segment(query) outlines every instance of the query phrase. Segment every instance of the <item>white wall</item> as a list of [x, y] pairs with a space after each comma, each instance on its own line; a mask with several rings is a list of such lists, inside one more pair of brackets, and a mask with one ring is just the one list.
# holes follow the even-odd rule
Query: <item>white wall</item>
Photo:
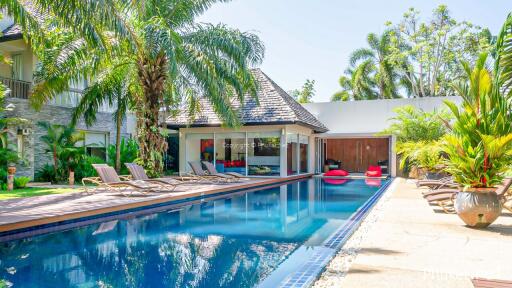
[[458, 104], [461, 102], [461, 98], [457, 96], [452, 96], [448, 97], [432, 97], [399, 99], [373, 100], [339, 102], [333, 102], [313, 103], [303, 104], [303, 106], [325, 125], [329, 130], [326, 134], [346, 133], [347, 134], [374, 134], [387, 128], [390, 123], [389, 119], [395, 116], [394, 108], [407, 105], [412, 105], [426, 111], [430, 111], [437, 109], [445, 108], [443, 101], [447, 99]]

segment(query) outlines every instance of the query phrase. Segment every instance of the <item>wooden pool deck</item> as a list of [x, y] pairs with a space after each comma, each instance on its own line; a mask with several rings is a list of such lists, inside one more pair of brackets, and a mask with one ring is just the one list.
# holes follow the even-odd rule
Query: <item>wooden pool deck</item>
[[189, 199], [233, 191], [257, 189], [258, 187], [279, 185], [284, 182], [311, 177], [311, 174], [302, 175], [279, 178], [252, 178], [248, 180], [236, 183], [218, 184], [189, 183], [178, 186], [174, 192], [151, 193], [145, 196], [134, 193], [134, 197], [127, 197], [115, 192], [100, 191], [92, 194], [81, 192], [50, 195], [13, 199], [0, 201], [0, 232], [5, 232], [27, 228], [81, 218], [160, 204], [172, 201]]
[[441, 209], [429, 205], [421, 196], [421, 189], [416, 188], [412, 180], [396, 179], [394, 183], [355, 233], [329, 265], [319, 281], [315, 283], [314, 288], [333, 287], [363, 287], [367, 288], [406, 287], [416, 288], [445, 287], [506, 287], [512, 279], [512, 214], [504, 210], [496, 222], [486, 229], [473, 229], [466, 227], [457, 215], [444, 213]]

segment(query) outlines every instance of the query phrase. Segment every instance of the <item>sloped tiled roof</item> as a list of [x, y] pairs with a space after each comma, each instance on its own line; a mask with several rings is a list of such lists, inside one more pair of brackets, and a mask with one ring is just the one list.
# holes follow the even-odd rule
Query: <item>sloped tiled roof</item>
[[[23, 37], [23, 33], [22, 28], [19, 24], [15, 23], [9, 26], [2, 31], [0, 37], [0, 42], [2, 42], [20, 39]], [[27, 11], [29, 13], [34, 17], [37, 22], [43, 23], [48, 16], [44, 13], [40, 12], [40, 10], [36, 8], [32, 2], [28, 1], [24, 1], [24, 7]]]
[[[320, 121], [297, 102], [271, 79], [259, 69], [253, 69], [252, 72], [259, 84], [258, 96], [259, 104], [252, 96], [246, 95], [243, 107], [238, 100], [234, 100], [232, 105], [240, 114], [241, 121], [245, 125], [262, 125], [285, 124], [296, 124], [309, 127], [317, 132], [326, 132], [328, 130]], [[169, 128], [197, 127], [220, 126], [222, 122], [213, 109], [213, 107], [205, 100], [200, 100], [201, 104], [201, 112], [192, 119], [189, 118], [186, 108], [179, 112], [177, 116], [167, 118], [167, 124]]]

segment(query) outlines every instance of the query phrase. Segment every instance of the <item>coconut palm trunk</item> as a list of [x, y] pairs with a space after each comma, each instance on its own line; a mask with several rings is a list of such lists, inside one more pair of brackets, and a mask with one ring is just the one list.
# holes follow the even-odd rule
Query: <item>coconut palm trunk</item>
[[121, 137], [122, 119], [122, 115], [121, 113], [117, 113], [116, 130], [116, 151], [115, 168], [118, 173], [120, 173], [121, 167], [121, 141]]
[[153, 60], [149, 57], [141, 57], [138, 63], [138, 76], [143, 88], [144, 94], [141, 101], [137, 107], [139, 116], [137, 122], [139, 134], [138, 136], [140, 148], [139, 153], [140, 161], [150, 173], [157, 175], [161, 173], [163, 168], [162, 162], [163, 154], [167, 147], [167, 143], [160, 131], [159, 120], [159, 113], [163, 99], [164, 85], [166, 78], [167, 60], [164, 53], [160, 53]]

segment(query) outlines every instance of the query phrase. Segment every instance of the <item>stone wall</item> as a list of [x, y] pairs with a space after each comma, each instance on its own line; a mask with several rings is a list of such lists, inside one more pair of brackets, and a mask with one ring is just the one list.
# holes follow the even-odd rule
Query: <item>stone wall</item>
[[[29, 128], [29, 135], [23, 137], [25, 162], [17, 166], [17, 176], [27, 176], [33, 178], [35, 173], [46, 164], [51, 162], [51, 154], [46, 152], [47, 148], [45, 144], [40, 140], [41, 136], [46, 135], [46, 131], [36, 124], [41, 121], [47, 122], [52, 124], [69, 125], [71, 121], [72, 112], [72, 108], [62, 107], [47, 105], [37, 112], [31, 108], [27, 100], [14, 98], [6, 98], [6, 105], [10, 103], [15, 104], [15, 110], [5, 112], [7, 117], [18, 117], [28, 120], [22, 124], [15, 124], [10, 128], [13, 133], [9, 136], [11, 145], [16, 149], [17, 137], [16, 136], [18, 129]], [[96, 122], [93, 126], [87, 127], [82, 119], [76, 126], [77, 130], [96, 132], [106, 132], [109, 136], [109, 144], [115, 144], [116, 130], [115, 124], [110, 113], [98, 113]], [[126, 123], [123, 123], [122, 132], [122, 137], [131, 137], [127, 132]]]

